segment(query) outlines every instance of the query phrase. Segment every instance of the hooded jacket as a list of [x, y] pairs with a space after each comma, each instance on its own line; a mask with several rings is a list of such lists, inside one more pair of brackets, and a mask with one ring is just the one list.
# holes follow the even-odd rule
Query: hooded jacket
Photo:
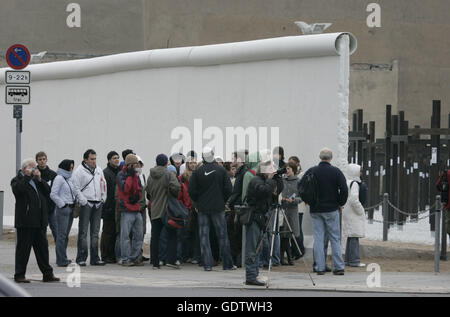
[[243, 186], [243, 182], [244, 176], [248, 169], [246, 164], [244, 164], [236, 171], [234, 186], [232, 186], [232, 193], [230, 197], [229, 204], [230, 209], [232, 210], [234, 209], [234, 205], [241, 205], [243, 200], [242, 195]]
[[[73, 204], [77, 199], [82, 199], [78, 188], [74, 184], [71, 178], [72, 177], [72, 173], [68, 171], [61, 168], [58, 168], [56, 177], [53, 182], [53, 187], [52, 185], [50, 196], [52, 200], [60, 210], [67, 204]], [[81, 205], [84, 205], [88, 202], [85, 200], [80, 202]]]
[[256, 171], [258, 166], [260, 162], [260, 156], [259, 152], [255, 152], [248, 155], [246, 161], [248, 169], [244, 175], [242, 189], [242, 201], [244, 202], [246, 198], [248, 189], [248, 186], [252, 178], [256, 175]]
[[50, 194], [50, 187], [42, 178], [41, 181], [34, 180], [29, 176], [24, 175], [20, 170], [17, 176], [11, 180], [11, 187], [16, 200], [15, 207], [15, 228], [40, 228], [45, 229], [48, 225], [48, 198]]
[[195, 203], [199, 212], [206, 214], [225, 212], [225, 203], [231, 195], [232, 189], [231, 181], [226, 170], [215, 162], [210, 163], [205, 161], [203, 165], [195, 170], [192, 175], [189, 182], [188, 191], [191, 198]]
[[[150, 212], [151, 220], [155, 220], [161, 218], [164, 211], [166, 207], [168, 198], [168, 188], [170, 193], [173, 197], [177, 198], [181, 186], [175, 174], [167, 171], [167, 168], [163, 166], [157, 166], [149, 170], [151, 171], [147, 182], [146, 190], [150, 203]], [[166, 173], [167, 177], [168, 185], [166, 182]]]
[[139, 202], [142, 197], [142, 187], [141, 187], [138, 175], [135, 171], [131, 177], [127, 172], [127, 167], [128, 166], [124, 165], [121, 171], [117, 175], [117, 182], [116, 180], [118, 191], [118, 207], [120, 212], [141, 212], [141, 206]]
[[95, 170], [91, 171], [87, 165], [83, 162], [77, 168], [74, 172], [72, 178], [75, 185], [80, 189], [81, 195], [83, 201], [88, 201], [105, 202], [107, 198], [107, 190], [106, 183], [102, 169], [98, 166], [96, 166]]
[[[343, 209], [342, 216], [342, 231], [343, 237], [354, 237], [363, 238], [365, 235], [365, 224], [366, 220], [364, 207], [362, 205], [359, 200], [359, 186], [358, 182], [361, 182], [360, 177], [360, 173], [361, 167], [356, 164], [349, 164], [348, 167], [347, 174], [348, 178], [347, 183], [349, 190], [348, 200]], [[353, 181], [355, 181], [351, 187], [350, 186]], [[343, 241], [346, 239], [342, 239]]]

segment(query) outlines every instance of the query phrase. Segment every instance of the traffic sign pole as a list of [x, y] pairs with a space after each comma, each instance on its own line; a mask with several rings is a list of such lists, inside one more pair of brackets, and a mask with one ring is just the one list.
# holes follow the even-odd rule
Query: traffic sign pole
[[13, 116], [16, 120], [16, 174], [21, 168], [21, 143], [22, 123], [22, 105], [14, 105]]

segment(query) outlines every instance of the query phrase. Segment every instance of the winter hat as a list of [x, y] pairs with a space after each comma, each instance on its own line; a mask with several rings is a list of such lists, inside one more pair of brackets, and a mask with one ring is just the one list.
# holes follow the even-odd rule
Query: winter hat
[[177, 171], [176, 169], [175, 166], [171, 165], [170, 165], [169, 165], [167, 169], [169, 170], [167, 171], [174, 172], [176, 175]]
[[214, 161], [214, 152], [212, 148], [208, 147], [204, 147], [202, 151], [202, 154], [203, 158], [205, 161], [210, 163]]
[[114, 151], [110, 151], [107, 156], [107, 159], [108, 161], [111, 160], [112, 157], [116, 155], [119, 156], [119, 155], [118, 153]]
[[73, 165], [74, 165], [74, 160], [73, 160], [66, 159], [64, 160], [60, 163], [58, 167], [64, 170], [69, 171], [70, 171], [70, 166]]
[[157, 166], [166, 166], [168, 162], [168, 157], [164, 154], [159, 154], [156, 158], [156, 162]]
[[129, 166], [127, 165], [137, 164], [139, 161], [136, 155], [132, 154], [128, 154], [126, 157], [125, 161], [125, 165]]

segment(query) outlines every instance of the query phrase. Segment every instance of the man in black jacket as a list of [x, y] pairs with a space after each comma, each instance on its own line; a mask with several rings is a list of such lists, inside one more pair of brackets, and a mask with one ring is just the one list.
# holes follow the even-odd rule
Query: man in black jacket
[[223, 267], [224, 270], [236, 269], [233, 263], [230, 251], [230, 246], [228, 238], [225, 216], [225, 203], [230, 196], [232, 189], [231, 181], [225, 169], [214, 161], [214, 154], [211, 148], [205, 148], [203, 151], [203, 157], [204, 161], [203, 165], [195, 170], [190, 179], [188, 190], [190, 197], [196, 204], [198, 211], [198, 222], [200, 234], [200, 245], [204, 268], [207, 272], [212, 270], [213, 260], [210, 243], [209, 234], [211, 224], [213, 225], [220, 244], [220, 254], [222, 255]]
[[259, 262], [260, 252], [256, 253], [258, 242], [262, 239], [262, 235], [266, 222], [266, 214], [277, 200], [277, 184], [273, 178], [276, 171], [272, 165], [271, 161], [263, 163], [260, 163], [258, 167], [256, 176], [252, 178], [248, 186], [247, 195], [248, 204], [252, 213], [252, 219], [251, 223], [246, 225], [246, 253], [245, 257], [246, 279], [246, 285], [264, 286], [265, 283], [257, 279], [259, 272]]
[[50, 195], [50, 186], [41, 178], [41, 174], [33, 159], [25, 159], [22, 164], [22, 168], [16, 177], [12, 179], [11, 184], [12, 190], [16, 200], [15, 209], [15, 225], [17, 236], [15, 263], [15, 271], [14, 280], [18, 283], [29, 283], [30, 281], [25, 278], [26, 269], [32, 247], [33, 247], [39, 268], [43, 274], [43, 282], [56, 282], [60, 280], [53, 275], [53, 270], [49, 263], [49, 256], [48, 243], [46, 234], [48, 222], [48, 206], [46, 197]]
[[120, 170], [119, 165], [120, 158], [118, 153], [114, 151], [110, 151], [107, 156], [108, 163], [106, 168], [103, 171], [107, 185], [107, 189], [108, 195], [102, 210], [103, 226], [101, 240], [100, 244], [102, 260], [107, 263], [116, 263], [115, 247], [116, 239], [116, 230], [115, 211], [116, 203], [115, 196], [111, 193], [115, 193], [117, 175]]
[[[41, 174], [41, 178], [51, 187], [53, 183], [53, 181], [57, 175], [57, 173], [49, 168], [47, 164], [48, 159], [46, 152], [40, 151], [35, 155], [37, 166]], [[56, 245], [57, 229], [57, 223], [55, 211], [55, 204], [48, 194], [46, 198], [48, 206], [48, 221], [54, 240]]]
[[331, 243], [334, 269], [334, 275], [344, 275], [344, 269], [345, 265], [342, 258], [340, 238], [340, 230], [339, 211], [346, 203], [348, 196], [348, 189], [345, 177], [338, 168], [331, 165], [332, 155], [331, 150], [324, 148], [320, 153], [320, 157], [321, 161], [319, 165], [308, 170], [300, 181], [299, 189], [303, 184], [307, 176], [312, 172], [317, 182], [318, 196], [318, 201], [314, 206], [310, 206], [310, 212], [312, 220], [312, 224], [314, 240], [314, 258], [317, 266], [316, 270], [319, 275], [325, 274], [326, 268], [326, 261], [324, 251], [324, 246], [325, 236], [328, 236]]

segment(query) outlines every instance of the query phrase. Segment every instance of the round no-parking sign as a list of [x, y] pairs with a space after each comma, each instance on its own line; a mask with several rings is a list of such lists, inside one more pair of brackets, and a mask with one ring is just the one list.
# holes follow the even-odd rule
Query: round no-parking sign
[[10, 47], [7, 51], [6, 56], [6, 60], [9, 66], [14, 69], [23, 69], [29, 64], [31, 56], [29, 50], [23, 45], [19, 44], [15, 44]]

